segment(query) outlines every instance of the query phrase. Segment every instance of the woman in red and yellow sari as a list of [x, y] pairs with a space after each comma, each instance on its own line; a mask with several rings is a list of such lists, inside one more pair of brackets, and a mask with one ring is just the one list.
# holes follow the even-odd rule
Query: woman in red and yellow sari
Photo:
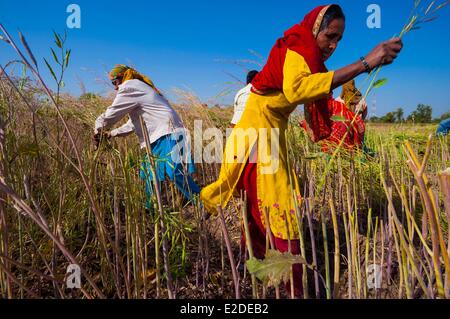
[[[264, 210], [269, 209], [269, 226], [275, 240], [275, 249], [284, 252], [288, 251], [289, 241], [292, 254], [299, 254], [298, 226], [295, 213], [295, 192], [292, 187], [287, 152], [286, 132], [290, 115], [299, 104], [304, 104], [308, 131], [314, 142], [328, 137], [331, 132], [331, 122], [327, 102], [331, 95], [331, 91], [359, 75], [380, 65], [392, 63], [402, 47], [401, 39], [397, 38], [382, 43], [361, 60], [335, 71], [328, 71], [324, 63], [334, 52], [343, 35], [345, 27], [345, 17], [338, 5], [319, 6], [305, 16], [304, 20], [286, 31], [283, 37], [277, 40], [263, 69], [252, 81], [252, 90], [241, 119], [234, 128], [227, 141], [220, 173], [217, 181], [202, 189], [200, 196], [205, 208], [212, 214], [216, 214], [218, 206], [225, 206], [234, 193], [242, 189], [246, 191], [251, 240], [255, 257], [264, 259], [266, 230], [264, 219]], [[296, 297], [302, 294], [300, 265], [294, 265], [294, 290]]]
[[[365, 126], [364, 121], [367, 115], [367, 105], [360, 92], [355, 85], [355, 81], [351, 80], [343, 85], [341, 95], [336, 99], [330, 98], [328, 101], [328, 108], [332, 120], [330, 136], [321, 141], [321, 147], [323, 152], [332, 152], [342, 141], [342, 148], [347, 150], [360, 149], [364, 149], [364, 144]], [[301, 125], [306, 131], [307, 127], [306, 121], [302, 121]]]

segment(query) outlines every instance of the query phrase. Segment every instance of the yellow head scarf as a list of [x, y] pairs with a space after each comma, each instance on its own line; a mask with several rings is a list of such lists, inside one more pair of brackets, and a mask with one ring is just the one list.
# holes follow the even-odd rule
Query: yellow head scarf
[[347, 105], [352, 112], [355, 112], [357, 106], [361, 100], [362, 99], [362, 95], [360, 91], [356, 88], [354, 80], [351, 80], [343, 85], [342, 92], [340, 96], [343, 101], [344, 101], [345, 105]]
[[109, 75], [112, 79], [117, 78], [121, 78], [123, 83], [127, 81], [132, 79], [136, 79], [141, 81], [147, 84], [155, 90], [155, 92], [161, 96], [163, 96], [163, 95], [155, 86], [152, 80], [146, 76], [140, 73], [132, 68], [122, 64], [118, 64], [110, 71]]

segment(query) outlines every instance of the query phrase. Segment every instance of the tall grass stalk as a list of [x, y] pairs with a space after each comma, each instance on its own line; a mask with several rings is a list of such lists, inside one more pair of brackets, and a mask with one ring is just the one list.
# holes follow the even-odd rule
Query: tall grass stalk
[[[242, 203], [241, 202], [242, 212], [242, 216], [244, 224], [245, 235], [246, 245], [250, 259], [254, 258], [253, 248], [251, 238], [250, 230], [249, 230], [247, 206], [247, 195], [248, 194], [244, 193], [244, 199]], [[252, 298], [257, 300], [258, 296], [256, 278], [254, 274], [251, 274], [252, 294]]]
[[240, 299], [240, 290], [239, 277], [236, 269], [236, 265], [233, 252], [232, 250], [230, 238], [228, 232], [226, 225], [225, 220], [222, 209], [219, 205], [218, 207], [219, 217], [221, 227], [225, 242], [228, 253], [228, 255], [232, 272], [233, 279], [235, 292], [235, 297], [236, 299]]
[[163, 235], [166, 234], [166, 226], [164, 222], [164, 217], [163, 206], [160, 188], [160, 185], [156, 171], [154, 159], [151, 149], [150, 141], [146, 125], [143, 120], [142, 116], [139, 117], [143, 135], [145, 140], [147, 157], [152, 176], [153, 185], [156, 197], [157, 209], [159, 216], [159, 222], [161, 226], [162, 238], [163, 259], [164, 267], [167, 279], [167, 285], [168, 295], [169, 299], [174, 299], [174, 295], [172, 279], [172, 275], [170, 270], [169, 259], [169, 249], [166, 237]]

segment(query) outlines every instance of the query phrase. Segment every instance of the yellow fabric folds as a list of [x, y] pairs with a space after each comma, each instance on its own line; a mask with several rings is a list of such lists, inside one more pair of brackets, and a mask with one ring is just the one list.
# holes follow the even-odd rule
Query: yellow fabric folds
[[252, 149], [257, 145], [257, 191], [258, 205], [261, 212], [267, 207], [269, 211], [270, 227], [275, 236], [284, 239], [288, 239], [285, 218], [287, 218], [290, 239], [298, 239], [298, 230], [293, 195], [299, 195], [294, 185], [290, 184], [286, 137], [289, 115], [295, 110], [296, 106], [328, 95], [330, 90], [333, 72], [321, 73], [312, 75], [303, 57], [292, 51], [286, 58], [284, 69], [284, 92], [275, 92], [264, 95], [258, 95], [252, 92], [247, 102], [242, 118], [234, 128], [226, 143], [222, 164], [218, 180], [204, 188], [201, 192], [200, 197], [206, 209], [212, 213], [217, 213], [217, 205], [225, 207], [232, 197], [235, 188], [244, 169]]
[[291, 103], [298, 104], [305, 104], [314, 100], [327, 97], [329, 91], [323, 89], [325, 88], [330, 88], [334, 73], [333, 71], [325, 73], [318, 73], [312, 74], [306, 62], [302, 56], [296, 52], [288, 49], [286, 55], [283, 71], [283, 90], [287, 100]]

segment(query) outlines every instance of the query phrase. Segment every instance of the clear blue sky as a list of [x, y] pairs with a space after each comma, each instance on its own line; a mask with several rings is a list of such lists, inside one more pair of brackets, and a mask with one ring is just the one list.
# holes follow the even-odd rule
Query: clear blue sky
[[[274, 1], [253, 0], [241, 1], [232, 0], [224, 1], [135, 1], [77, 0], [39, 1], [23, 0], [19, 1], [1, 0], [0, 5], [0, 22], [17, 38], [18, 29], [24, 33], [40, 64], [41, 69], [45, 70], [42, 57], [52, 58], [48, 47], [52, 44], [52, 29], [62, 33], [66, 27], [66, 8], [69, 3], [75, 3], [81, 6], [81, 29], [68, 29], [68, 46], [73, 50], [70, 68], [65, 79], [66, 91], [76, 95], [80, 94], [79, 78], [84, 84], [87, 91], [105, 94], [111, 89], [95, 80], [100, 77], [106, 80], [106, 71], [118, 63], [130, 64], [151, 77], [157, 85], [173, 99], [172, 88], [190, 89], [205, 102], [231, 103], [234, 94], [215, 99], [220, 92], [228, 88], [238, 89], [238, 86], [230, 86], [230, 82], [235, 82], [231, 74], [244, 80], [247, 69], [231, 62], [239, 60], [256, 60], [265, 62], [248, 51], [252, 50], [266, 58], [275, 41], [285, 30], [301, 20], [306, 13], [323, 1], [286, 0]], [[405, 48], [395, 64], [384, 69], [380, 76], [388, 78], [389, 82], [369, 97], [370, 106], [376, 99], [376, 109], [371, 109], [371, 114], [381, 115], [398, 107], [403, 107], [407, 115], [420, 103], [433, 106], [433, 115], [437, 116], [450, 109], [450, 38], [450, 6], [440, 11], [438, 20], [428, 23], [420, 30], [413, 32], [404, 39]], [[337, 51], [327, 63], [328, 69], [336, 69], [354, 61], [366, 54], [378, 43], [389, 38], [400, 31], [412, 7], [413, 0], [388, 1], [384, 0], [343, 0], [335, 2], [342, 6], [347, 17], [346, 31]], [[366, 9], [371, 2], [381, 5], [382, 29], [369, 29], [366, 25], [367, 14]], [[8, 61], [16, 58], [15, 53], [5, 43], [0, 43], [0, 63], [4, 65]], [[356, 83], [361, 83], [364, 77], [359, 77]], [[246, 68], [253, 68], [252, 64], [246, 64]], [[46, 71], [46, 80], [51, 78]]]

